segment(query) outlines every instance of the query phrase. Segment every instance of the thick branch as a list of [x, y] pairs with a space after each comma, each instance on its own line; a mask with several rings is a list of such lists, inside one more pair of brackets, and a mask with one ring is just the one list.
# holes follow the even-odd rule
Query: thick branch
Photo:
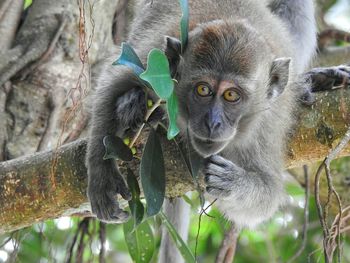
[[[85, 192], [86, 186], [86, 169], [84, 163], [86, 143], [83, 139], [62, 147], [56, 152], [44, 152], [0, 163], [0, 233], [18, 229], [46, 219], [78, 213], [86, 213], [89, 209]], [[337, 144], [346, 131], [350, 122], [350, 90], [339, 89], [335, 91], [317, 93], [317, 102], [311, 107], [303, 107], [301, 114], [298, 128], [290, 143], [290, 152], [287, 167], [293, 167], [300, 166], [305, 163], [310, 163], [321, 159], [328, 154], [329, 150]], [[162, 140], [166, 163], [167, 179], [167, 196], [179, 196], [188, 191], [193, 189], [193, 184], [182, 158], [174, 142], [166, 140], [165, 135]], [[347, 146], [341, 155], [350, 155], [350, 146]], [[138, 167], [137, 160], [134, 167]], [[142, 142], [138, 147], [142, 148]], [[142, 137], [147, 137], [144, 133]]]

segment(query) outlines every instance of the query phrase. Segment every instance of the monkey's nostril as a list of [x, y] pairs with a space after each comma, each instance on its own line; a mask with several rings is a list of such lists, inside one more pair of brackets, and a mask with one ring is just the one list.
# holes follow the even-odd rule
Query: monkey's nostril
[[205, 123], [205, 127], [208, 129], [209, 135], [210, 138], [214, 133], [218, 131], [218, 130], [221, 126], [221, 122], [219, 121], [214, 121], [206, 120]]
[[221, 125], [221, 122], [215, 122], [217, 123], [213, 123], [213, 125], [212, 129], [215, 130], [219, 129]]

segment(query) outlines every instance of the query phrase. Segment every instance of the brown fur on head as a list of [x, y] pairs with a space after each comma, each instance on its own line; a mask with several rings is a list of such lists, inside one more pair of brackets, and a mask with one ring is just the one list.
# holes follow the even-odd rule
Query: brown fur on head
[[191, 52], [194, 60], [198, 67], [206, 67], [210, 69], [228, 73], [235, 72], [246, 75], [255, 70], [258, 62], [261, 62], [262, 54], [261, 53], [269, 49], [265, 41], [256, 33], [254, 29], [248, 26], [249, 24], [245, 21], [227, 21], [217, 20], [200, 26], [192, 32], [192, 42], [189, 42], [189, 47], [187, 50]]

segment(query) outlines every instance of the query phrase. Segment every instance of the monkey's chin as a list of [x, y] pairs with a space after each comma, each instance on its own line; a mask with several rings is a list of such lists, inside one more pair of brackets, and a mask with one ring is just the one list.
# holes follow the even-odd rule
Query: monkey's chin
[[223, 150], [227, 145], [229, 142], [229, 140], [225, 141], [213, 141], [209, 139], [205, 139], [199, 138], [192, 134], [191, 137], [191, 141], [192, 145], [197, 152], [204, 157], [208, 157], [212, 155], [216, 154]]

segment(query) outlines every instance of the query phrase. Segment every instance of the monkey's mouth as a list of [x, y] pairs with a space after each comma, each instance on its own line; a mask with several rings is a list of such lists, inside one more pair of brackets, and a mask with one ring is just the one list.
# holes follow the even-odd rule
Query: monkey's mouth
[[211, 155], [216, 154], [223, 150], [228, 143], [228, 141], [214, 141], [210, 139], [206, 138], [201, 138], [195, 135], [196, 134], [191, 134], [191, 141], [192, 145], [196, 151], [200, 154], [205, 157], [207, 157]]

